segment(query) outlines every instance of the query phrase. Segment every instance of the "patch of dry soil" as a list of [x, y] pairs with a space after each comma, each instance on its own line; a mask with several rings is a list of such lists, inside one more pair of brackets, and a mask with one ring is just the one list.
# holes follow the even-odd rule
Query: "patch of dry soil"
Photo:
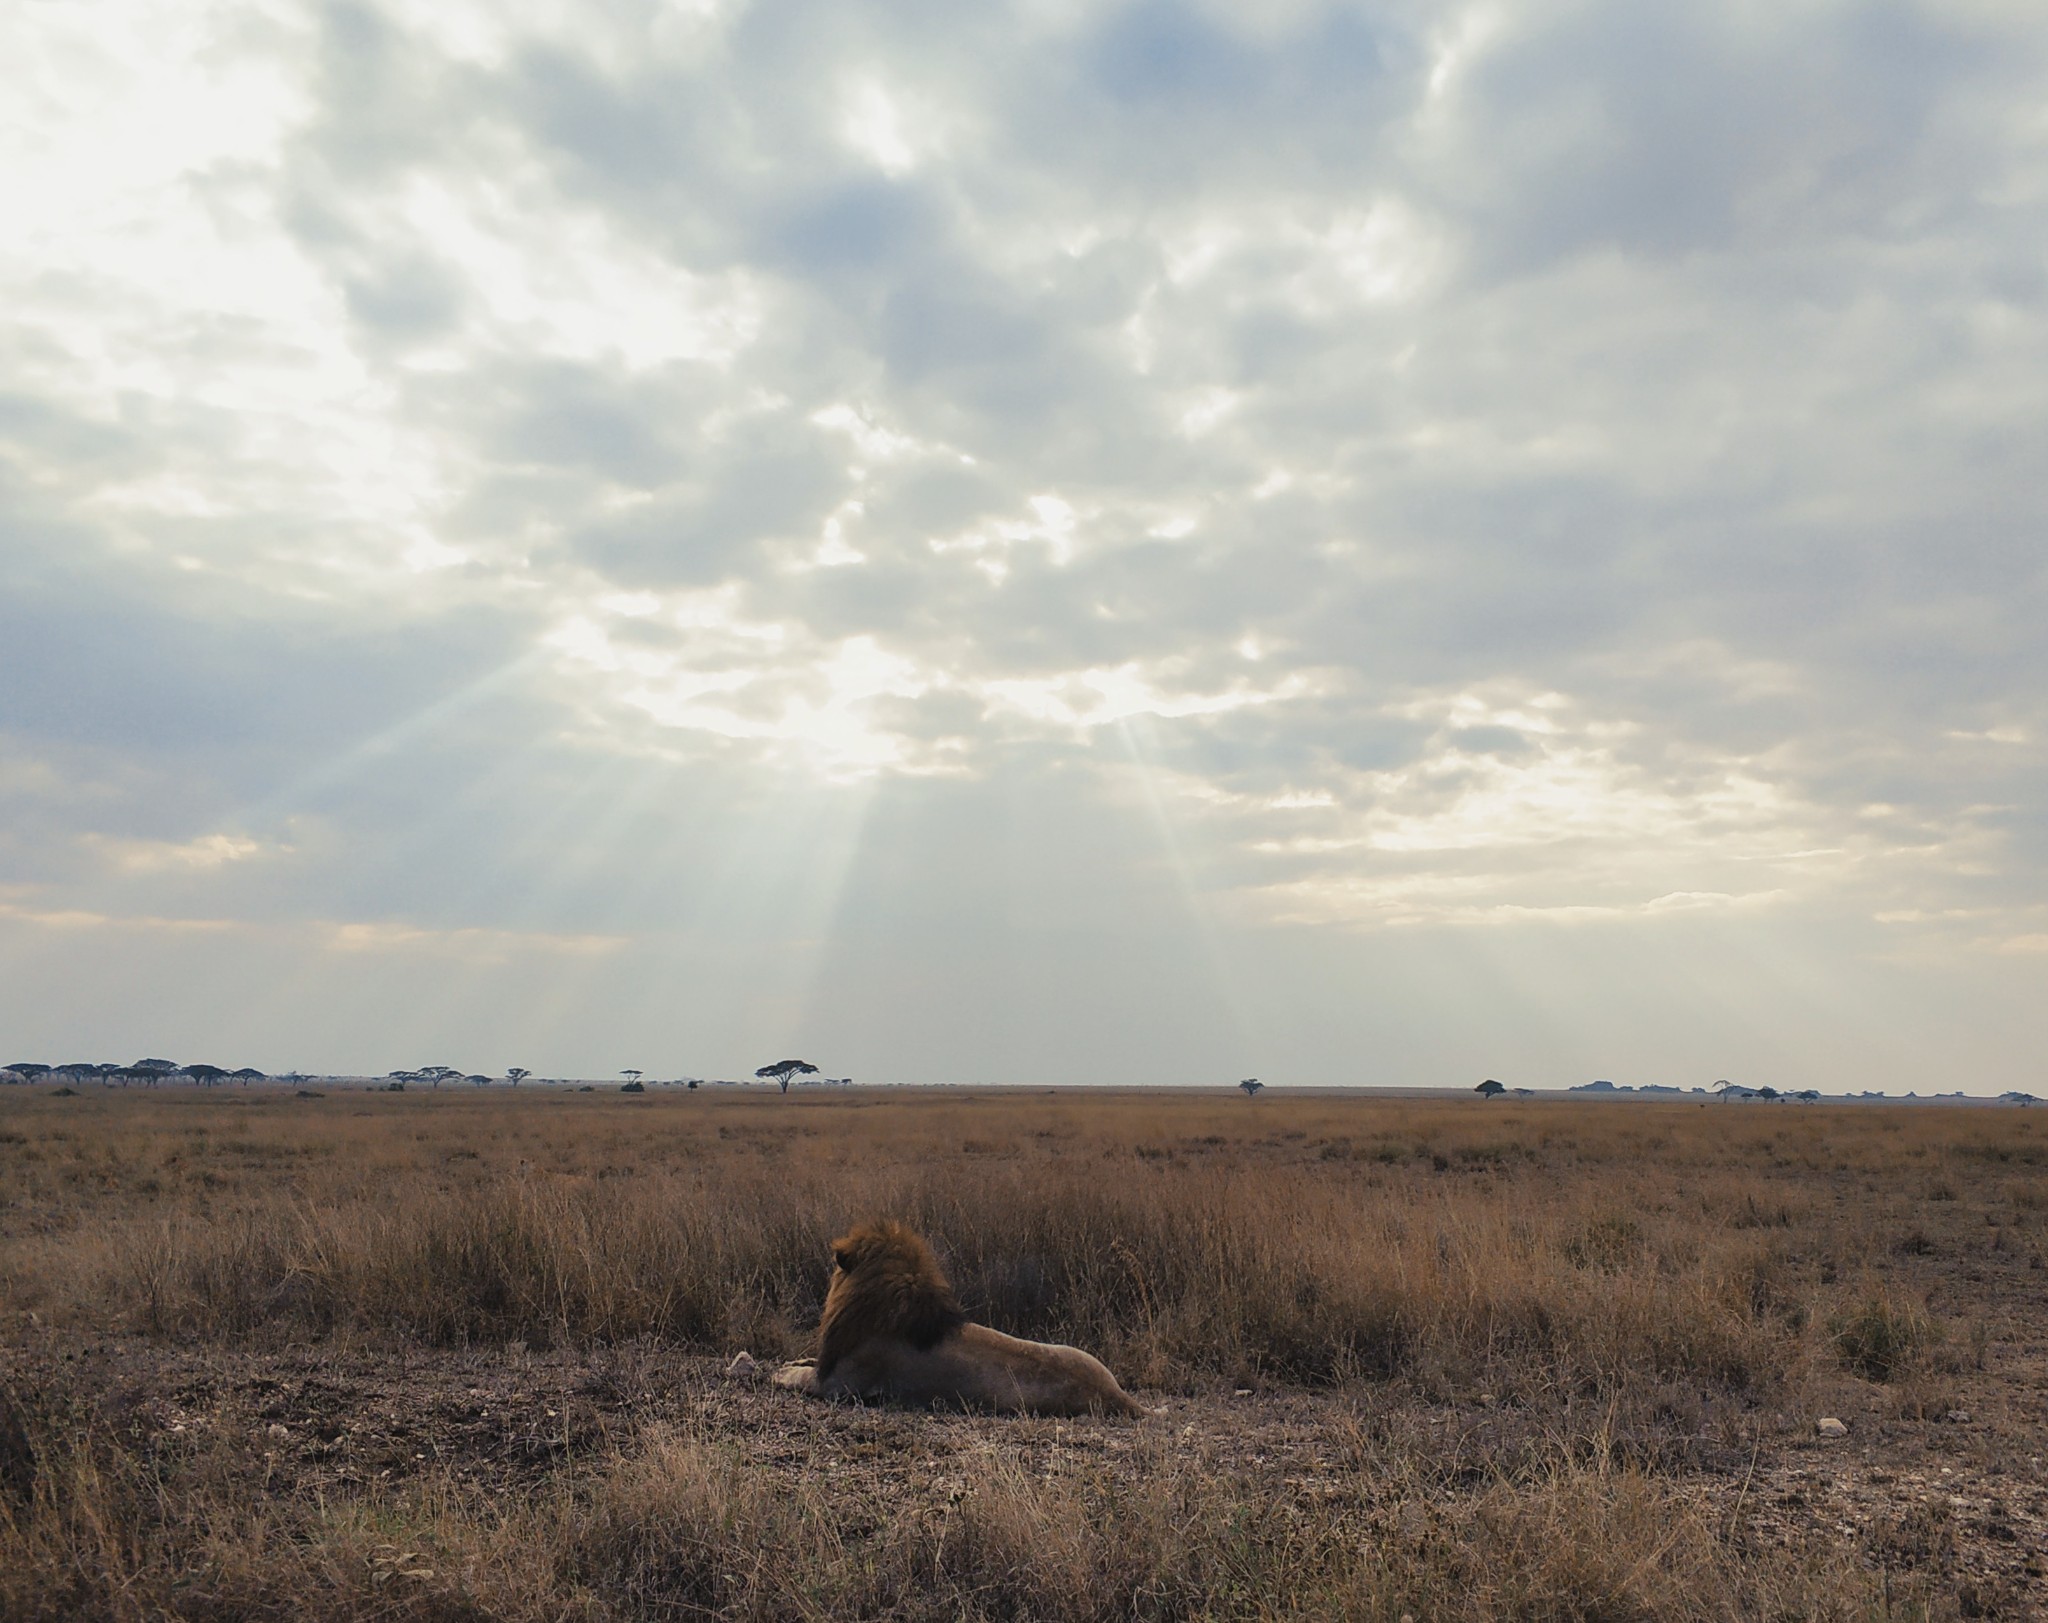
[[1446, 1502], [1571, 1450], [1602, 1448], [1669, 1481], [1723, 1524], [1767, 1546], [1848, 1548], [1875, 1567], [1936, 1574], [1967, 1615], [2048, 1617], [2048, 1468], [2044, 1468], [2044, 1393], [2030, 1382], [1992, 1419], [1889, 1420], [1874, 1394], [1842, 1440], [1792, 1434], [1729, 1442], [1711, 1417], [1655, 1428], [1604, 1428], [1592, 1414], [1567, 1424], [1486, 1400], [1436, 1404], [1392, 1388], [1328, 1393], [1226, 1390], [1156, 1400], [1158, 1413], [1137, 1422], [1014, 1419], [816, 1404], [761, 1384], [725, 1379], [721, 1362], [645, 1344], [588, 1352], [296, 1346], [266, 1352], [113, 1340], [78, 1347], [35, 1332], [0, 1353], [0, 1381], [24, 1406], [94, 1417], [141, 1452], [213, 1436], [246, 1444], [270, 1495], [333, 1496], [432, 1472], [493, 1493], [537, 1486], [568, 1464], [635, 1452], [647, 1437], [685, 1431], [731, 1449], [764, 1471], [870, 1487], [906, 1506], [957, 1497], [996, 1456], [1035, 1474], [1148, 1472], [1173, 1456], [1302, 1516], [1340, 1516], [1397, 1531]]

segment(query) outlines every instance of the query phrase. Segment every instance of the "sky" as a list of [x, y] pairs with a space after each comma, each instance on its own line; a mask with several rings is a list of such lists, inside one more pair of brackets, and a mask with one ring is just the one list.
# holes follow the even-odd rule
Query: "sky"
[[2036, 0], [1266, 4], [700, 0], [405, 5], [28, 0], [0, 16], [0, 1026], [0, 1063], [141, 1058], [372, 1074], [429, 1064], [567, 1075], [735, 1076], [794, 1053], [857, 1081], [1557, 1087], [1586, 1082], [2039, 1092], [2048, 961], [2048, 25]]

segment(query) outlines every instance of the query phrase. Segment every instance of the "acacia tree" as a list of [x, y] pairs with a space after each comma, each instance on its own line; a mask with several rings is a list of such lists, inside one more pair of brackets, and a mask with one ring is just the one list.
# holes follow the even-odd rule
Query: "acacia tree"
[[506, 1072], [507, 1079], [511, 1086], [516, 1087], [520, 1081], [531, 1074], [529, 1068], [519, 1067], [512, 1067]]
[[638, 1069], [624, 1069], [619, 1073], [630, 1082], [637, 1082], [644, 1073]]
[[1504, 1085], [1493, 1079], [1488, 1079], [1476, 1086], [1475, 1091], [1483, 1097], [1490, 1099], [1506, 1092]]
[[816, 1074], [818, 1067], [800, 1059], [788, 1059], [758, 1068], [755, 1076], [776, 1080], [782, 1093], [787, 1094], [793, 1077], [799, 1075]]
[[1237, 1087], [1244, 1092], [1248, 1098], [1254, 1097], [1265, 1085], [1256, 1078], [1248, 1078], [1238, 1082]]

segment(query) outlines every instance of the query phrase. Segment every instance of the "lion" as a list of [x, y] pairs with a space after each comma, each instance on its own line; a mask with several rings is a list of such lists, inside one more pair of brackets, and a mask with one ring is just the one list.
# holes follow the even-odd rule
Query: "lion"
[[834, 1270], [822, 1314], [817, 1358], [787, 1364], [772, 1377], [776, 1385], [821, 1398], [881, 1399], [1057, 1416], [1091, 1413], [1136, 1416], [1146, 1413], [1099, 1360], [1078, 1348], [1019, 1339], [970, 1321], [927, 1242], [904, 1224], [887, 1220], [861, 1224], [833, 1244]]

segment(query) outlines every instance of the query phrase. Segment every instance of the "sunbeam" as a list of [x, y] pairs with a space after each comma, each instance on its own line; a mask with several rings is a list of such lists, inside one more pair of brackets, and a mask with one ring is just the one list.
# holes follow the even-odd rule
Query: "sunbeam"
[[1160, 780], [1164, 771], [1151, 735], [1151, 716], [1140, 713], [1117, 718], [1113, 724], [1122, 747], [1129, 778], [1137, 787], [1167, 873], [1171, 876], [1184, 922], [1196, 938], [1216, 1003], [1227, 1012], [1238, 1044], [1235, 1054], [1219, 1057], [1225, 1070], [1255, 1062], [1257, 1043], [1241, 980], [1231, 963], [1222, 938], [1210, 914], [1209, 887], [1191, 855]]

